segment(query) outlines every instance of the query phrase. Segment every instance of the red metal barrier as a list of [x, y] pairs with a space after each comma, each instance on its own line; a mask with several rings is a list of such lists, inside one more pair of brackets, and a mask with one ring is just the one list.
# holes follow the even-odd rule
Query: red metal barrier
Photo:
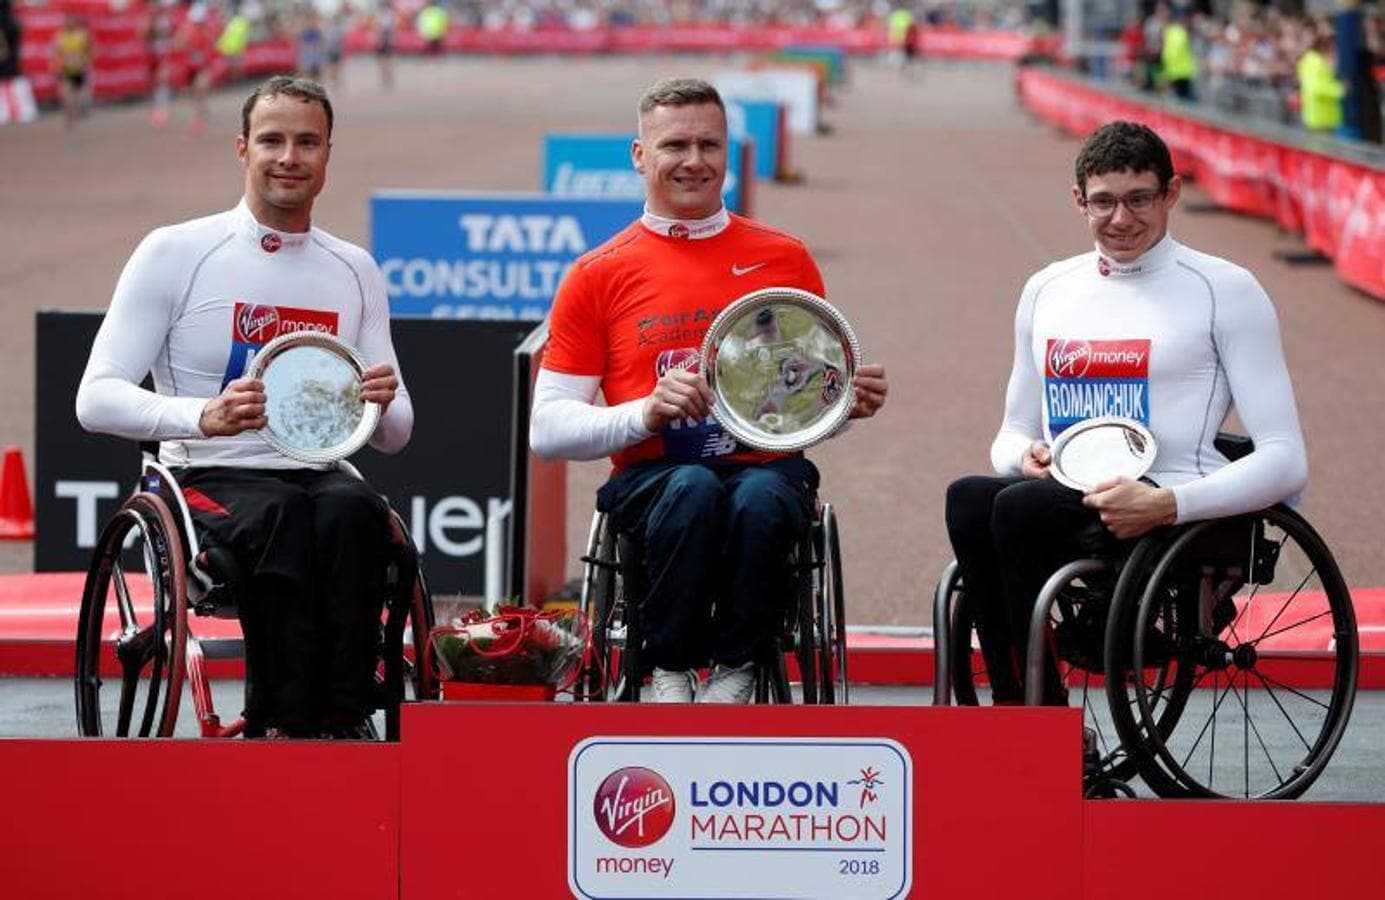
[[1275, 219], [1281, 227], [1302, 231], [1309, 246], [1333, 259], [1338, 275], [1352, 286], [1385, 300], [1385, 171], [1300, 147], [1226, 129], [1181, 113], [1176, 108], [1143, 103], [1043, 70], [1025, 67], [1018, 75], [1017, 87], [1022, 100], [1034, 113], [1074, 134], [1085, 135], [1110, 120], [1127, 119], [1145, 123], [1159, 132], [1169, 145], [1180, 171], [1193, 177], [1217, 204], [1244, 213]]

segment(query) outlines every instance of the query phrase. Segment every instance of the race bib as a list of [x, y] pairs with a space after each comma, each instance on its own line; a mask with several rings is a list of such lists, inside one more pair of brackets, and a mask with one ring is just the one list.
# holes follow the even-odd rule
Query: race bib
[[1149, 426], [1149, 363], [1151, 342], [1147, 339], [1103, 340], [1048, 339], [1046, 353], [1044, 402], [1050, 437], [1055, 438], [1069, 427], [1084, 420], [1104, 416], [1121, 416]]

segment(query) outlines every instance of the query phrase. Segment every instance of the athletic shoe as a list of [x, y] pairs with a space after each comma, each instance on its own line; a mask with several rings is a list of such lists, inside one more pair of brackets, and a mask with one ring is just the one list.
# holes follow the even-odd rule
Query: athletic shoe
[[697, 680], [696, 672], [688, 670], [667, 670], [654, 668], [651, 679], [655, 703], [692, 703], [694, 698], [694, 690]]
[[731, 703], [744, 704], [750, 702], [754, 686], [754, 677], [753, 662], [748, 662], [739, 666], [716, 665], [699, 693], [697, 700], [702, 703]]

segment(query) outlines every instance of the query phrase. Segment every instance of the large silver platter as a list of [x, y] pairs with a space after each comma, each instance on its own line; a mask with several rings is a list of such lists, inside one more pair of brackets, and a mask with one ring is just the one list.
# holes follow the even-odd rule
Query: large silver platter
[[854, 376], [861, 359], [860, 342], [843, 315], [823, 299], [804, 290], [777, 287], [758, 290], [735, 300], [714, 319], [704, 339], [701, 352], [702, 367], [714, 396], [714, 414], [725, 429], [743, 444], [763, 450], [789, 452], [804, 449], [830, 437], [847, 419], [854, 401]]
[[360, 398], [365, 364], [356, 351], [328, 333], [296, 332], [272, 338], [255, 356], [245, 375], [265, 383], [267, 425], [259, 433], [271, 446], [292, 459], [315, 465], [343, 459], [361, 447], [371, 436], [380, 418], [380, 405]]
[[1053, 444], [1050, 472], [1057, 481], [1074, 489], [1086, 491], [1110, 479], [1122, 476], [1137, 480], [1153, 466], [1157, 450], [1155, 439], [1145, 426], [1132, 419], [1107, 415], [1082, 421], [1064, 430]]

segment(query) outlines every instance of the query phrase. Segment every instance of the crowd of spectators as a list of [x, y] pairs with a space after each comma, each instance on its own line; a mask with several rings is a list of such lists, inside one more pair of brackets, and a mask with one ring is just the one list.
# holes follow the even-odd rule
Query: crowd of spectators
[[[1231, 113], [1302, 126], [1315, 132], [1340, 130], [1344, 119], [1353, 126], [1345, 135], [1380, 141], [1380, 98], [1374, 73], [1385, 61], [1385, 36], [1379, 4], [1366, 6], [1358, 15], [1360, 39], [1349, 42], [1350, 59], [1338, 59], [1339, 18], [1333, 14], [1290, 15], [1274, 7], [1241, 0], [1225, 20], [1160, 4], [1148, 18], [1131, 20], [1120, 37], [1122, 69], [1131, 82], [1148, 91], [1163, 91]], [[1359, 102], [1361, 114], [1344, 116], [1343, 104]], [[1360, 98], [1350, 95], [1353, 76], [1366, 94]]]

